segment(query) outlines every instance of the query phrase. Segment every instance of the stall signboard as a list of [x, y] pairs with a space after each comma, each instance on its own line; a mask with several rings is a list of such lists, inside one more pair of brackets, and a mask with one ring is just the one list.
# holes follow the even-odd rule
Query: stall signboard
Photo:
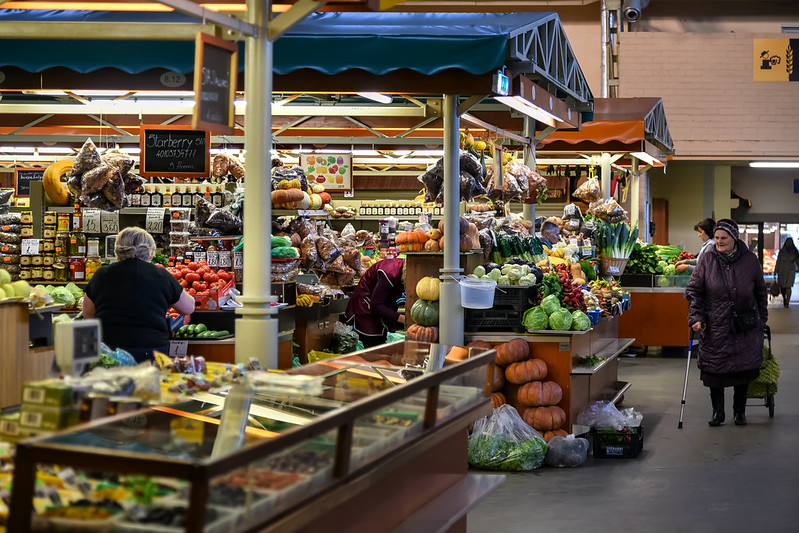
[[15, 196], [19, 198], [26, 198], [30, 196], [30, 183], [33, 181], [42, 181], [45, 170], [44, 168], [16, 168], [15, 171], [14, 184]]
[[300, 164], [307, 177], [309, 185], [322, 184], [327, 192], [347, 192], [353, 190], [352, 169], [352, 153], [340, 153], [338, 154], [300, 154]]
[[204, 178], [209, 176], [210, 168], [210, 132], [192, 129], [186, 126], [158, 125], [142, 125], [140, 131], [140, 170], [139, 174], [145, 177], [173, 177]]
[[196, 102], [194, 109], [192, 125], [195, 129], [202, 129], [222, 134], [235, 134], [234, 119], [234, 106], [238, 61], [238, 44], [203, 33], [198, 33], [195, 42], [195, 64], [194, 87]]

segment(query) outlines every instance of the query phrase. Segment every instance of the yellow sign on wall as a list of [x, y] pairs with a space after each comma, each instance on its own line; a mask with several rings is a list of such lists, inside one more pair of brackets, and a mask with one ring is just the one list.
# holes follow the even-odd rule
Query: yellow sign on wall
[[799, 65], [795, 65], [794, 51], [799, 49], [799, 39], [792, 39], [779, 38], [775, 39], [754, 39], [753, 58], [753, 81], [774, 81], [778, 82], [799, 81]]

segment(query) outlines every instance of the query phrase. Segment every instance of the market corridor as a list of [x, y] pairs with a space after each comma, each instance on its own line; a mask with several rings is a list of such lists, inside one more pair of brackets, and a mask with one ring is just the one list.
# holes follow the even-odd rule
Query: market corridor
[[711, 412], [708, 390], [702, 386], [694, 359], [690, 373], [683, 428], [677, 429], [686, 363], [685, 357], [653, 357], [623, 358], [620, 362], [619, 379], [633, 383], [624, 400], [624, 407], [634, 407], [644, 414], [644, 450], [635, 459], [594, 459], [591, 455], [583, 466], [573, 469], [542, 468], [530, 473], [508, 474], [506, 482], [468, 515], [468, 533], [506, 533], [547, 531], [607, 533], [630, 532], [721, 532], [730, 533], [758, 531], [770, 533], [796, 531], [799, 520], [797, 493], [799, 486], [799, 328], [799, 304], [795, 295], [790, 309], [783, 308], [781, 299], [769, 305], [773, 350], [782, 366], [774, 419], [770, 419], [762, 400], [750, 400], [747, 410], [748, 426], [735, 426], [731, 419], [732, 390], [726, 389], [727, 423], [713, 429], [706, 424]]

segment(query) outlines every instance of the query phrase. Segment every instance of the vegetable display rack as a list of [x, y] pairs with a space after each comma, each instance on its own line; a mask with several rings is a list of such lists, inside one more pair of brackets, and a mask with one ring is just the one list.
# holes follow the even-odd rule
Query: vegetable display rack
[[495, 291], [493, 307], [489, 309], [465, 309], [465, 330], [471, 332], [511, 332], [522, 333], [526, 331], [522, 323], [523, 312], [533, 305], [533, 300], [538, 291], [539, 285], [531, 286], [497, 286]]

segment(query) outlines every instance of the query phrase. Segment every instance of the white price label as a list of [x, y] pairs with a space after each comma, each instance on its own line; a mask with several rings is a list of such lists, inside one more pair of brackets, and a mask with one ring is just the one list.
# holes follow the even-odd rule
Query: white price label
[[233, 253], [233, 268], [237, 270], [243, 269], [243, 252], [238, 251]]
[[181, 357], [187, 355], [188, 344], [188, 340], [170, 340], [169, 355], [171, 357]]
[[119, 213], [115, 212], [101, 211], [100, 214], [101, 218], [100, 223], [101, 229], [101, 233], [106, 234], [114, 234], [119, 233]]
[[39, 255], [39, 239], [21, 239], [21, 255]]
[[165, 208], [161, 207], [149, 207], [146, 216], [146, 224], [145, 229], [150, 233], [163, 233], [164, 229], [164, 224]]
[[351, 191], [344, 191], [344, 197], [346, 198], [350, 198], [354, 197], [354, 192], [350, 190]]
[[83, 231], [86, 233], [96, 234], [101, 232], [102, 227], [101, 222], [101, 210], [96, 208], [85, 208], [82, 210], [83, 216]]

